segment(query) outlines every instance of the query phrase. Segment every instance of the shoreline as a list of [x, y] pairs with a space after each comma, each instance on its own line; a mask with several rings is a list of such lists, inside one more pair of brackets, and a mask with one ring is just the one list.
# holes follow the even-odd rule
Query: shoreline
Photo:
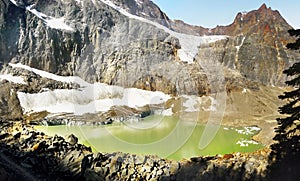
[[[275, 119], [276, 116], [273, 116], [274, 118], [273, 120], [263, 120], [263, 118], [255, 119], [250, 120], [231, 117], [225, 115], [223, 119], [220, 123], [221, 126], [226, 126], [235, 128], [242, 127], [259, 127], [261, 130], [256, 134], [252, 136], [252, 140], [259, 142], [265, 146], [269, 146], [273, 143], [273, 139], [275, 135], [274, 128], [278, 125]], [[119, 118], [113, 117], [108, 117], [105, 119], [110, 121], [102, 122], [104, 121], [95, 122], [95, 120], [91, 121], [79, 121], [70, 119], [64, 120], [66, 119], [60, 119], [60, 121], [56, 121], [55, 117], [51, 117], [51, 119], [45, 119], [42, 121], [34, 122], [34, 125], [55, 126], [63, 125], [78, 126], [100, 126], [111, 125], [115, 123], [120, 123], [128, 121], [138, 122], [142, 122], [144, 118], [153, 115], [157, 114], [149, 114], [145, 117], [142, 118], [138, 115], [133, 117], [131, 116], [124, 118], [122, 122]], [[181, 116], [183, 117], [184, 121], [189, 122], [194, 122], [197, 115], [199, 115], [199, 112], [184, 112]], [[197, 124], [204, 125], [208, 124], [208, 120], [209, 114], [205, 113], [202, 118], [198, 119]], [[179, 118], [178, 114], [174, 114], [170, 116], [173, 116]], [[81, 120], [85, 119], [81, 116]], [[163, 116], [165, 115], [160, 115]]]
[[[235, 153], [222, 155], [191, 158], [187, 160], [175, 161], [164, 159], [151, 155], [138, 155], [118, 152], [110, 153], [92, 153], [90, 148], [78, 143], [78, 138], [73, 135], [69, 135], [65, 138], [58, 136], [51, 137], [41, 132], [35, 131], [33, 127], [23, 122], [14, 122], [6, 123], [2, 121], [0, 124], [1, 128], [0, 141], [0, 153], [13, 158], [15, 163], [26, 170], [30, 174], [34, 175], [39, 179], [45, 178], [76, 179], [92, 179], [103, 180], [107, 179], [112, 180], [118, 180], [126, 178], [136, 180], [140, 179], [147, 180], [156, 180], [160, 179], [173, 180], [181, 180], [185, 178], [210, 178], [219, 179], [230, 173], [230, 178], [240, 179], [241, 177], [250, 179], [257, 178], [263, 178], [268, 162], [268, 156], [269, 150], [265, 148], [252, 153]], [[239, 172], [235, 172], [232, 167], [242, 170]]]

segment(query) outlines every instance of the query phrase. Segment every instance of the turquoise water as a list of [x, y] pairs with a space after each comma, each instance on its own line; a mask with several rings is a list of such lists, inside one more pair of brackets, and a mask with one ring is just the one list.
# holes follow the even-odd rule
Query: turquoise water
[[111, 125], [103, 126], [68, 126], [64, 125], [60, 126], [36, 126], [37, 129], [51, 135], [56, 135], [65, 136], [72, 133], [76, 135], [81, 143], [92, 147], [93, 151], [108, 152], [113, 152], [118, 151], [139, 154], [152, 154], [165, 158], [179, 160], [183, 158], [187, 158], [199, 156], [222, 154], [236, 152], [251, 152], [263, 147], [264, 146], [251, 140], [252, 136], [258, 133], [259, 130], [248, 127], [235, 128], [221, 127], [217, 126], [218, 130], [217, 134], [205, 135], [213, 140], [207, 145], [199, 147], [200, 139], [204, 137], [202, 134], [206, 126], [204, 125], [183, 121], [171, 116], [167, 117], [157, 116], [149, 116], [142, 121], [137, 123], [131, 123], [125, 124], [119, 123], [115, 123]]

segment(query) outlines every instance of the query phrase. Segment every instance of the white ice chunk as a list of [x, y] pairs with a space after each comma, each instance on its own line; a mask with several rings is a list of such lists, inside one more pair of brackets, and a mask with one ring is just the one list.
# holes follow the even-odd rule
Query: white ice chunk
[[249, 125], [248, 127], [244, 127], [240, 129], [237, 129], [236, 127], [235, 131], [236, 131], [240, 134], [249, 135], [251, 135], [256, 134], [254, 133], [261, 130], [261, 128], [255, 126], [251, 126], [251, 128]]
[[239, 145], [242, 147], [247, 147], [251, 144], [255, 144], [255, 145], [259, 144], [259, 143], [252, 140], [240, 140], [235, 143]]
[[173, 115], [172, 108], [168, 108], [170, 109], [163, 110], [161, 114], [161, 115], [165, 116], [169, 116]]

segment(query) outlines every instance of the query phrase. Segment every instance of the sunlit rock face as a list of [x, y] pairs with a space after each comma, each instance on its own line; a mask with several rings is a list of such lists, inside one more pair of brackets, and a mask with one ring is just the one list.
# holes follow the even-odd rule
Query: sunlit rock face
[[[188, 25], [181, 21], [171, 21], [152, 1], [144, 0], [135, 0], [125, 1], [121, 0], [103, 1], [99, 0], [91, 1], [60, 0], [46, 1], [42, 0], [36, 1], [16, 1], [2, 0], [0, 4], [0, 47], [1, 55], [0, 59], [1, 67], [10, 62], [17, 62], [60, 75], [77, 75], [89, 82], [100, 82], [127, 87], [135, 87], [153, 91], [158, 90], [170, 94], [193, 94], [202, 95], [211, 93], [210, 83], [207, 78], [208, 73], [212, 74], [215, 72], [207, 72], [201, 63], [209, 59], [211, 63], [220, 62], [223, 70], [230, 73], [224, 73], [228, 80], [237, 75], [242, 82], [247, 80], [269, 85], [282, 85], [286, 79], [281, 72], [298, 58], [286, 49], [285, 45], [292, 40], [288, 35], [287, 30], [291, 28], [280, 15], [277, 11], [272, 10], [264, 5], [258, 10], [247, 13], [239, 13], [233, 23], [228, 26], [219, 26], [213, 29], [209, 29], [197, 26]], [[145, 19], [160, 24], [176, 32], [197, 35], [228, 35], [228, 37], [215, 42], [199, 44], [199, 51], [192, 64], [182, 62], [179, 52], [183, 45], [176, 36], [155, 24], [143, 20]]]
[[292, 28], [285, 20], [278, 11], [275, 11], [263, 4], [259, 9], [248, 12], [238, 13], [233, 23], [227, 26], [219, 26], [209, 31], [213, 34], [225, 34], [234, 37], [232, 40], [227, 42], [223, 45], [228, 49], [224, 55], [222, 62], [228, 67], [236, 70], [248, 79], [269, 85], [283, 85], [286, 78], [282, 73], [283, 70], [292, 65], [299, 57], [291, 51], [287, 50], [286, 44], [295, 40], [286, 31]]
[[4, 81], [0, 83], [0, 108], [1, 106], [0, 115], [0, 120], [1, 118], [8, 119], [21, 119], [23, 113], [22, 108], [17, 97], [16, 91], [13, 88], [10, 83]]
[[[187, 25], [185, 26], [183, 22], [178, 21], [177, 26], [180, 25], [188, 29], [187, 32], [197, 35], [227, 35], [231, 36], [225, 41], [218, 42], [213, 45], [203, 47], [204, 51], [209, 51], [218, 55], [218, 60], [223, 63], [224, 66], [239, 73], [244, 77], [249, 80], [268, 85], [284, 85], [286, 78], [282, 73], [283, 70], [290, 66], [300, 58], [297, 55], [286, 48], [287, 43], [294, 41], [294, 38], [289, 36], [288, 32], [286, 31], [292, 28], [285, 20], [278, 11], [270, 9], [264, 4], [257, 10], [246, 12], [238, 13], [233, 23], [227, 26], [220, 26], [210, 29], [203, 29], [203, 27], [199, 27]], [[202, 50], [200, 48], [200, 55]]]

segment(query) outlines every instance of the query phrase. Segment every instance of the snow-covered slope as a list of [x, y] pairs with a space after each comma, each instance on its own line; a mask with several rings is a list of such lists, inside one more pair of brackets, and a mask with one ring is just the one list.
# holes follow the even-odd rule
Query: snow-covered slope
[[[95, 6], [99, 6], [98, 1], [102, 2], [113, 8], [122, 14], [130, 18], [138, 20], [155, 26], [158, 28], [163, 30], [179, 40], [181, 47], [178, 51], [178, 55], [183, 62], [193, 63], [195, 57], [199, 50], [198, 48], [201, 44], [205, 44], [228, 38], [225, 36], [216, 35], [210, 36], [196, 36], [179, 33], [175, 32], [160, 24], [156, 22], [131, 14], [124, 9], [114, 4], [111, 0], [91, 0]], [[32, 13], [39, 18], [44, 21], [45, 24], [51, 28], [70, 31], [76, 31], [71, 26], [67, 25], [64, 17], [56, 18], [47, 15], [43, 13], [38, 11], [34, 8], [34, 4], [31, 5], [26, 7], [26, 11], [27, 10]], [[80, 1], [75, 1], [81, 4], [84, 3]], [[11, 1], [16, 5], [18, 4], [14, 1]], [[137, 3], [141, 3], [138, 0]]]
[[76, 115], [81, 115], [87, 113], [107, 112], [113, 106], [127, 106], [133, 108], [139, 108], [148, 105], [160, 104], [165, 102], [171, 97], [161, 92], [154, 92], [133, 88], [124, 88], [117, 86], [111, 86], [106, 84], [100, 83], [91, 84], [77, 77], [69, 76], [67, 77], [55, 75], [41, 70], [35, 69], [25, 65], [19, 64], [9, 64], [14, 68], [21, 68], [36, 73], [42, 77], [62, 82], [72, 83], [76, 83], [80, 85], [80, 89], [62, 89], [50, 91], [50, 90], [44, 92], [33, 94], [18, 92], [18, 96], [21, 105], [25, 112], [26, 113], [43, 111], [47, 111], [51, 113], [73, 113]]
[[80, 85], [81, 87], [85, 87], [91, 85], [79, 77], [75, 76], [61, 76], [46, 72], [38, 69], [32, 68], [26, 65], [24, 65], [20, 63], [15, 64], [11, 63], [8, 64], [13, 68], [20, 68], [26, 70], [27, 70], [41, 76], [42, 77], [50, 79], [57, 81], [69, 83], [76, 83]]
[[[118, 11], [122, 14], [130, 18], [138, 20], [155, 26], [158, 28], [163, 30], [171, 35], [175, 37], [179, 40], [181, 47], [182, 48], [178, 50], [178, 55], [183, 62], [192, 63], [194, 62], [194, 59], [197, 54], [199, 50], [199, 48], [198, 48], [201, 44], [205, 44], [214, 42], [220, 40], [225, 39], [229, 36], [221, 36], [217, 35], [211, 36], [196, 36], [179, 33], [175, 32], [160, 24], [138, 16], [130, 14], [125, 10], [119, 7], [109, 0], [99, 0], [106, 4]], [[96, 5], [96, 1], [94, 0], [94, 4]]]

